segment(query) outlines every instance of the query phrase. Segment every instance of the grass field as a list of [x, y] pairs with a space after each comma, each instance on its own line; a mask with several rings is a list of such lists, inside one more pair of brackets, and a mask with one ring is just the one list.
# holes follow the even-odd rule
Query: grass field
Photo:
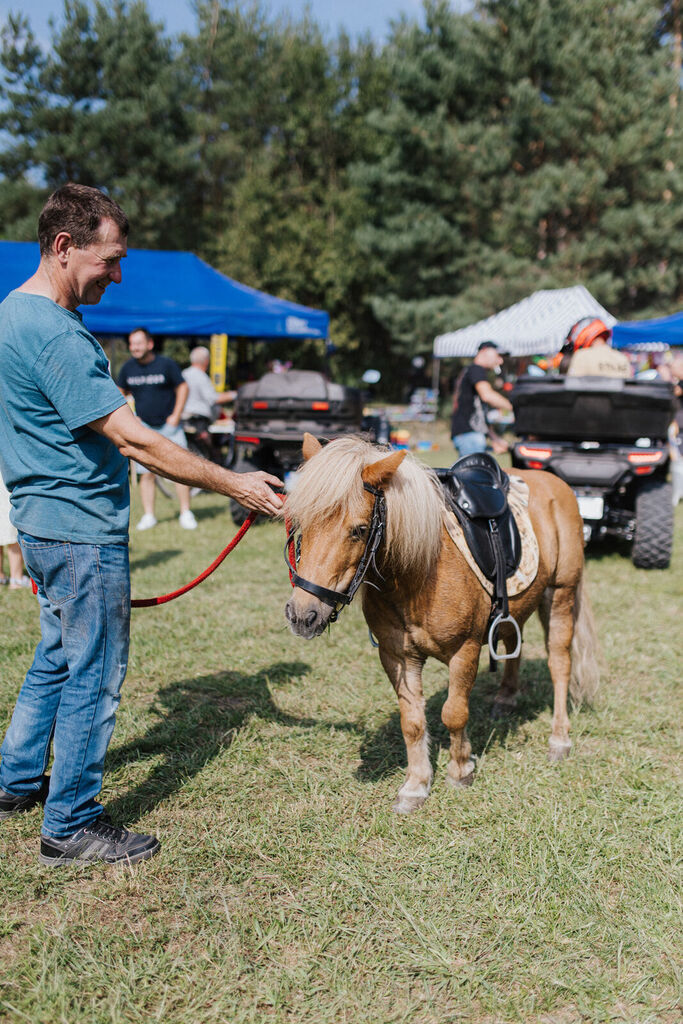
[[[448, 754], [439, 712], [445, 696], [446, 670], [428, 664], [426, 686], [436, 772], [434, 792], [422, 810], [407, 819], [390, 812], [405, 764], [396, 700], [368, 638], [359, 607], [352, 605], [326, 635], [308, 643], [290, 636], [282, 614], [290, 589], [282, 557], [283, 527], [272, 523], [254, 527], [217, 573], [191, 594], [163, 607], [134, 611], [131, 659], [102, 793], [114, 819], [157, 833], [164, 844], [158, 858], [133, 868], [45, 870], [37, 864], [39, 811], [1, 825], [0, 1020], [36, 1024], [309, 1022], [313, 1024], [477, 1024], [619, 1022], [670, 1024], [680, 1020], [681, 893], [680, 704], [683, 505], [678, 505], [674, 562], [668, 572], [639, 572], [617, 547], [598, 550], [588, 561], [589, 585], [603, 645], [604, 678], [595, 707], [572, 715], [573, 755], [557, 767], [546, 762], [551, 690], [537, 623], [525, 635], [527, 696], [513, 721], [493, 724], [488, 716], [495, 685], [484, 656], [471, 707], [471, 736], [478, 761], [475, 786], [456, 794], [442, 783]], [[179, 529], [173, 504], [159, 500], [160, 527], [131, 539], [134, 597], [172, 590], [205, 567], [234, 533], [224, 499], [202, 494], [193, 503], [201, 527], [193, 536]], [[37, 638], [36, 607], [31, 593], [0, 593], [0, 729], [3, 733]]]

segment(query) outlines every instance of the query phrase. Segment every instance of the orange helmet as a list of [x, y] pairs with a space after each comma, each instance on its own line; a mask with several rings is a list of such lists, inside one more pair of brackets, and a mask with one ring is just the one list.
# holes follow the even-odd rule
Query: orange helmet
[[580, 349], [590, 347], [596, 339], [602, 335], [609, 336], [610, 330], [601, 319], [592, 317], [584, 317], [578, 321], [572, 326], [567, 335], [563, 351], [576, 351]]

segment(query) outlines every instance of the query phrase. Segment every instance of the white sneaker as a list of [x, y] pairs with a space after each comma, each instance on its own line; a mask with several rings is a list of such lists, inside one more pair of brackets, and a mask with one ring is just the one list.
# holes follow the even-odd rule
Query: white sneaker
[[145, 513], [137, 525], [136, 529], [139, 531], [143, 531], [152, 528], [157, 525], [157, 520], [154, 515]]
[[23, 575], [18, 578], [12, 577], [9, 581], [9, 589], [13, 590], [31, 587], [31, 580], [27, 575]]
[[179, 517], [179, 524], [183, 529], [192, 530], [196, 529], [198, 524], [194, 515], [190, 509], [182, 512]]

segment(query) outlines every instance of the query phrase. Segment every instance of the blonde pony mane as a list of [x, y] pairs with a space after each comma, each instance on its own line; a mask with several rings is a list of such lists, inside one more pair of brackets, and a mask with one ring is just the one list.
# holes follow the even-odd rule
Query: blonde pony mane
[[[294, 489], [287, 497], [285, 513], [304, 533], [312, 527], [347, 516], [367, 518], [367, 493], [363, 489], [361, 472], [364, 467], [385, 457], [390, 452], [370, 444], [358, 437], [346, 437], [332, 441], [304, 463], [298, 473]], [[387, 511], [387, 520], [384, 546], [393, 569], [402, 573], [408, 572], [424, 579], [434, 563], [441, 545], [443, 500], [436, 474], [408, 453], [384, 489]]]

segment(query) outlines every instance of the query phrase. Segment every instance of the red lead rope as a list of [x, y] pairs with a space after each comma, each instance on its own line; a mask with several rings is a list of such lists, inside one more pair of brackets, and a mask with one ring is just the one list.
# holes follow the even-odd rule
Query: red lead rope
[[[167, 601], [171, 601], [198, 586], [217, 569], [220, 564], [229, 554], [232, 549], [237, 547], [258, 514], [258, 512], [250, 512], [247, 518], [229, 543], [207, 569], [194, 580], [177, 590], [172, 590], [170, 594], [163, 594], [159, 597], [144, 597], [130, 602], [131, 608], [150, 608], [158, 604], [166, 604]], [[30, 584], [34, 594], [38, 594], [38, 587], [33, 579]]]
[[211, 564], [196, 578], [179, 589], [164, 595], [145, 599], [136, 599], [131, 601], [131, 607], [147, 607], [160, 605], [170, 601], [184, 594], [198, 585], [205, 579], [214, 572], [227, 556], [236, 546], [251, 526], [258, 515], [256, 511], [251, 511], [247, 519], [237, 533], [226, 547]]
[[[144, 599], [136, 599], [131, 601], [131, 607], [144, 607], [157, 606], [168, 602], [186, 593], [198, 585], [216, 570], [223, 561], [239, 542], [253, 523], [257, 516], [257, 512], [251, 511], [247, 519], [234, 537], [208, 568], [192, 581], [180, 588], [165, 595]], [[33, 595], [37, 594], [38, 588], [35, 581], [31, 579]]]

